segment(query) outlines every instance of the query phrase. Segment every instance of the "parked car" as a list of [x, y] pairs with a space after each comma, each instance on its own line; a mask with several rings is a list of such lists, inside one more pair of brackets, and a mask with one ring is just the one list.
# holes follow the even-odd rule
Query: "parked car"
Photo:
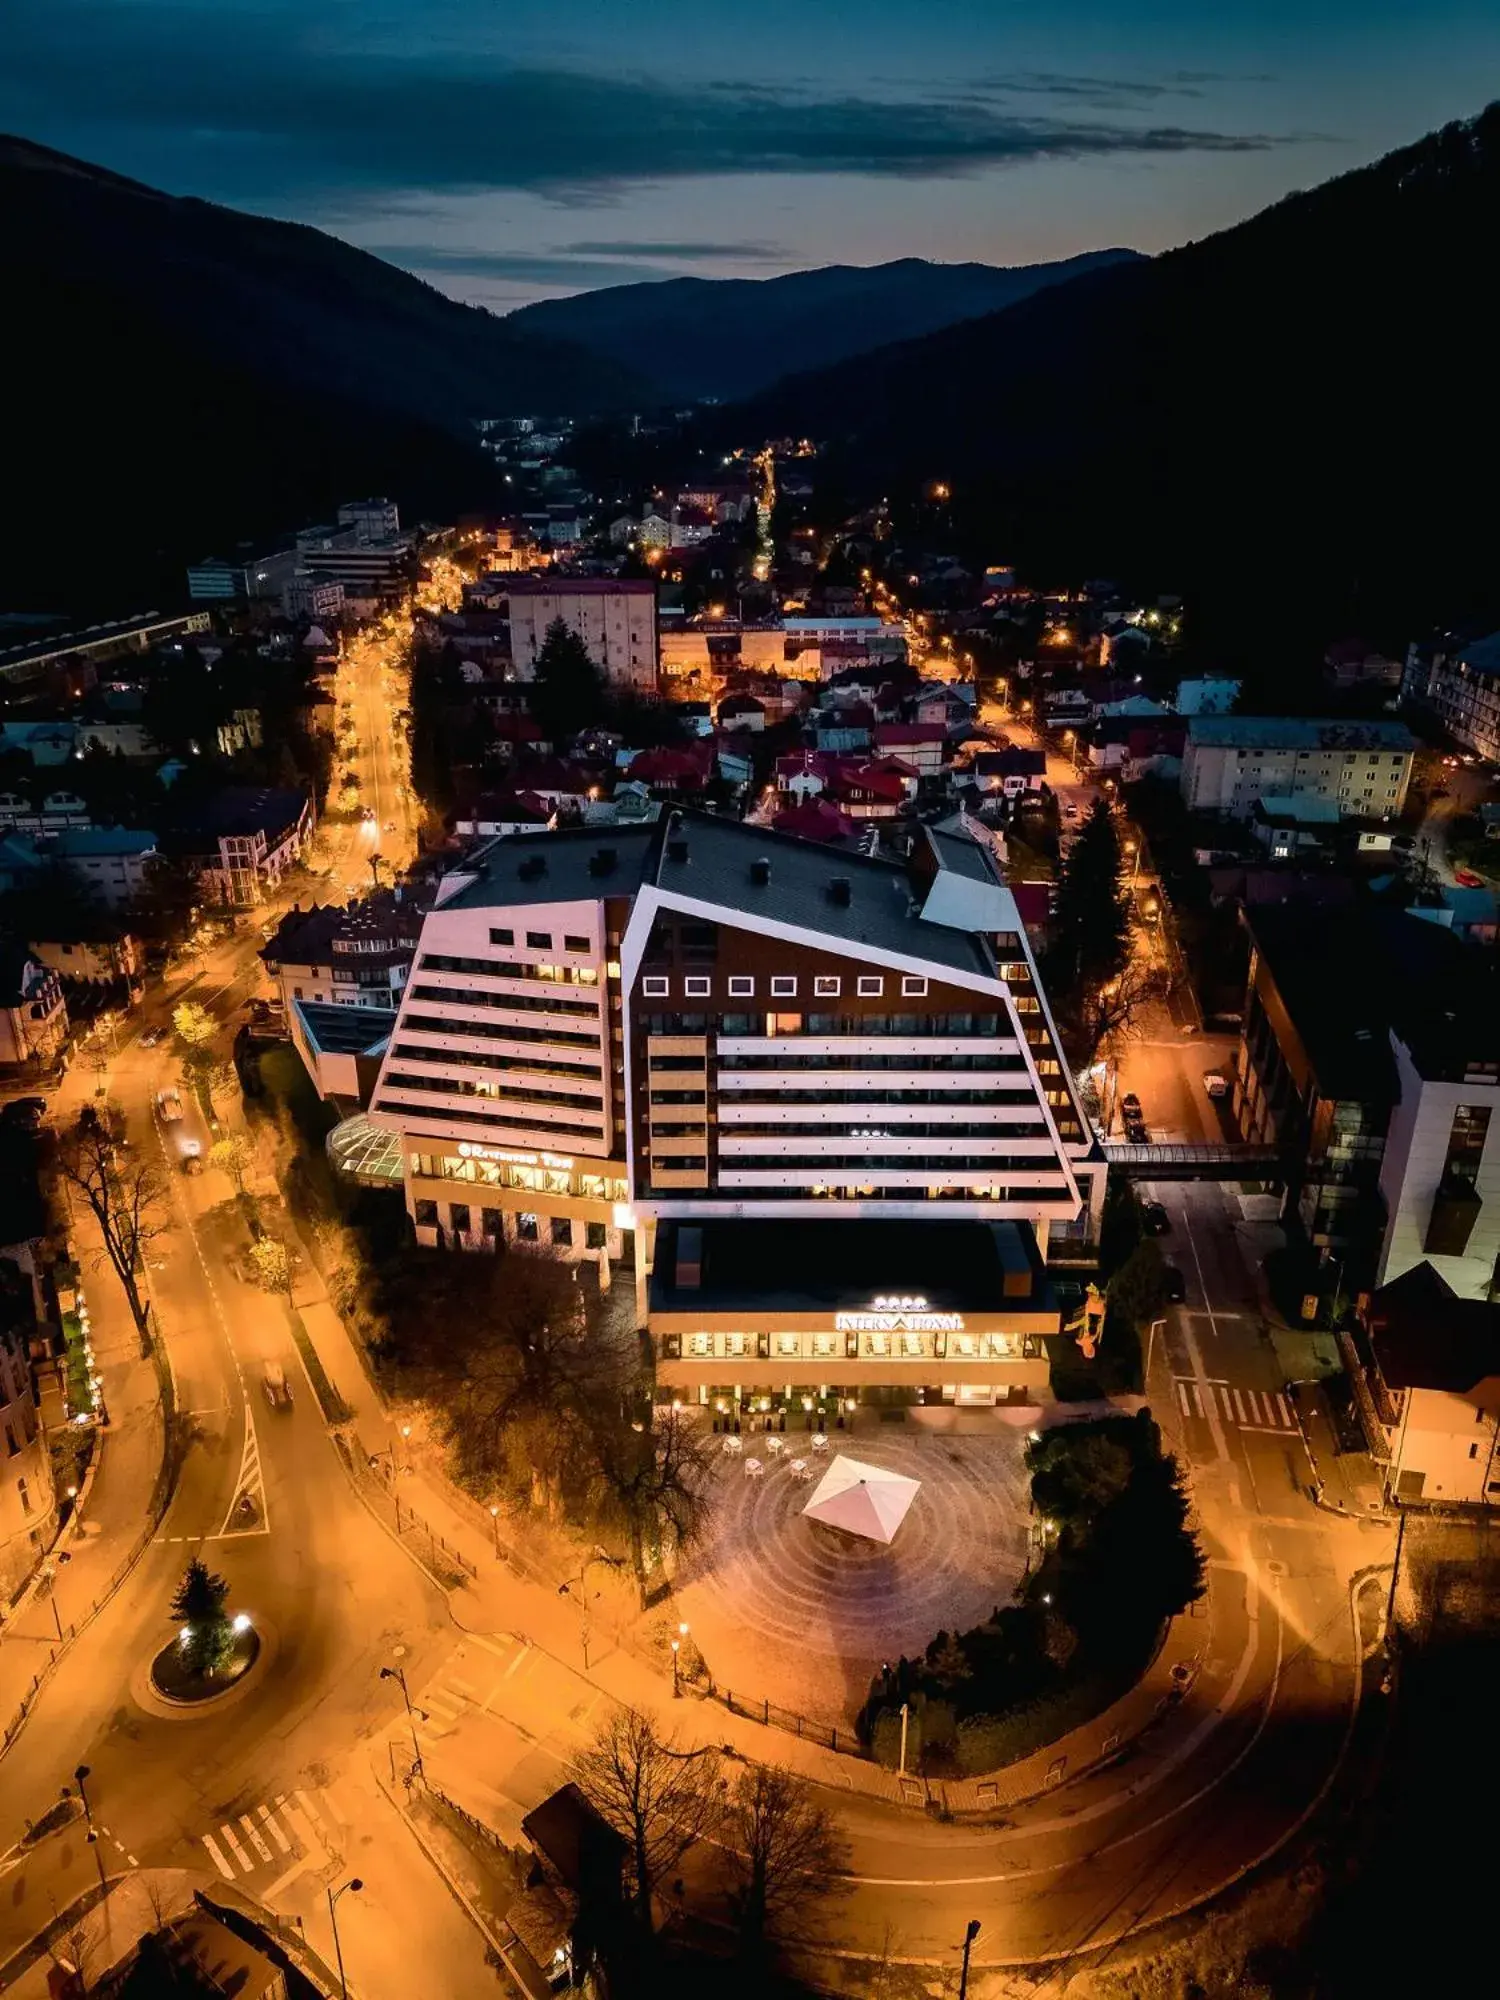
[[1142, 1204], [1142, 1217], [1145, 1229], [1150, 1235], [1161, 1235], [1171, 1232], [1171, 1221], [1168, 1211], [1161, 1202], [1153, 1200]]
[[180, 1121], [185, 1117], [179, 1092], [174, 1088], [167, 1088], [158, 1092], [156, 1101], [159, 1114], [163, 1122], [172, 1123]]
[[1216, 1100], [1226, 1097], [1230, 1090], [1229, 1080], [1221, 1071], [1211, 1070], [1204, 1073], [1203, 1080], [1205, 1090], [1210, 1099]]
[[1142, 1118], [1138, 1116], [1125, 1119], [1124, 1129], [1126, 1138], [1130, 1144], [1144, 1146], [1150, 1143], [1149, 1129]]
[[292, 1405], [292, 1394], [283, 1364], [274, 1360], [265, 1362], [263, 1373], [263, 1389], [267, 1402], [272, 1409], [290, 1409]]
[[140, 1036], [140, 1045], [144, 1048], [154, 1048], [164, 1039], [167, 1031], [164, 1026], [159, 1025], [146, 1028]]
[[1478, 888], [1484, 886], [1484, 881], [1481, 876], [1471, 869], [1461, 867], [1454, 870], [1454, 879], [1458, 885], [1468, 888]]
[[1121, 1101], [1121, 1108], [1122, 1114], [1125, 1118], [1138, 1117], [1142, 1114], [1141, 1102], [1137, 1094], [1133, 1092], [1125, 1093]]
[[1183, 1273], [1175, 1267], [1165, 1266], [1163, 1273], [1163, 1292], [1166, 1302], [1179, 1305], [1185, 1301], [1186, 1287]]

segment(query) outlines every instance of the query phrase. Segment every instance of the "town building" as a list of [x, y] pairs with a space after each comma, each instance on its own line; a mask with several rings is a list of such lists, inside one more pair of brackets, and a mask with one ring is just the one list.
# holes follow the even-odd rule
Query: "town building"
[[1398, 1503], [1500, 1506], [1500, 1304], [1459, 1297], [1430, 1261], [1422, 1261], [1371, 1295], [1358, 1328], [1340, 1339], [1369, 1449], [1384, 1473], [1387, 1495]]
[[1410, 647], [1402, 679], [1402, 698], [1426, 708], [1456, 740], [1490, 762], [1500, 762], [1500, 631], [1467, 642], [1447, 639], [1431, 645], [1414, 644]]
[[[429, 911], [367, 1119], [394, 1135], [417, 1239], [470, 1247], [531, 1242], [611, 1267], [629, 1258], [656, 1348], [658, 1389], [700, 1400], [906, 1393], [910, 1400], [1035, 1400], [1047, 1380], [1040, 1335], [1058, 1330], [1046, 1259], [1096, 1236], [1105, 1169], [1075, 1099], [1013, 898], [982, 846], [922, 828], [904, 865], [676, 810], [654, 826], [519, 834], [484, 847], [445, 876]], [[736, 1232], [770, 1221], [787, 1244], [786, 1280]], [[696, 1242], [700, 1280], [720, 1303], [689, 1300]], [[823, 1263], [822, 1304], [806, 1293]], [[758, 1267], [761, 1295], [744, 1294]]]
[[299, 791], [230, 786], [159, 833], [159, 849], [164, 855], [193, 862], [200, 870], [206, 899], [240, 908], [260, 903], [300, 855], [314, 825], [311, 798]]
[[38, 1069], [51, 1065], [59, 1059], [68, 1038], [69, 1018], [60, 977], [24, 947], [0, 940], [0, 1070]]
[[207, 609], [167, 616], [152, 611], [0, 649], [0, 682], [12, 689], [49, 683], [76, 693], [95, 683], [99, 664], [122, 655], [143, 653], [158, 645], [211, 630], [212, 618]]
[[393, 1007], [400, 997], [422, 929], [424, 907], [398, 886], [343, 905], [315, 905], [307, 910], [295, 909], [285, 914], [258, 955], [278, 988], [289, 1021], [298, 1002], [380, 1009]]
[[336, 622], [342, 614], [345, 603], [345, 584], [334, 578], [320, 575], [310, 570], [298, 570], [282, 590], [282, 611], [289, 618]]
[[1332, 801], [1345, 818], [1394, 819], [1404, 806], [1416, 744], [1407, 727], [1396, 720], [1348, 721], [1209, 714], [1189, 718], [1180, 782], [1182, 795], [1190, 809], [1249, 820], [1260, 797], [1294, 798], [1308, 796]]
[[118, 910], [138, 897], [147, 886], [152, 862], [157, 858], [156, 835], [150, 831], [115, 826], [66, 828], [48, 838], [41, 851], [45, 856], [54, 857], [107, 909]]
[[338, 507], [336, 517], [338, 527], [353, 528], [361, 541], [368, 543], [388, 543], [396, 540], [401, 534], [398, 505], [393, 500], [383, 497], [374, 497], [344, 503]]
[[548, 577], [511, 579], [508, 592], [510, 649], [516, 677], [531, 680], [549, 627], [559, 619], [577, 635], [611, 686], [641, 693], [655, 692], [657, 671], [656, 588], [649, 580]]
[[359, 539], [356, 531], [347, 528], [323, 535], [299, 536], [296, 567], [278, 584], [278, 592], [301, 571], [323, 581], [335, 581], [343, 587], [346, 600], [375, 601], [401, 593], [412, 577], [411, 547], [404, 539], [370, 542]]
[[[0, 1259], [0, 1408], [0, 1604], [6, 1604], [36, 1566], [52, 1538], [55, 1503], [48, 1444], [38, 1418], [30, 1361], [20, 1315], [28, 1314], [29, 1278], [8, 1260]], [[7, 1325], [14, 1304], [18, 1323]]]

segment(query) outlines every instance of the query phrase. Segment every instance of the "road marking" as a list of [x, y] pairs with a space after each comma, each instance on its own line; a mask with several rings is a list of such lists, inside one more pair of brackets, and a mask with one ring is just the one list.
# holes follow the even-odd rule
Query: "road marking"
[[[264, 1480], [251, 1403], [246, 1397], [243, 1404], [245, 1431], [241, 1462], [234, 1495], [216, 1540], [240, 1534], [269, 1532], [269, 1512], [264, 1489]], [[249, 1497], [256, 1509], [253, 1525], [236, 1527], [236, 1516], [241, 1500]]]
[[527, 1640], [522, 1642], [521, 1649], [505, 1670], [502, 1679], [508, 1681], [526, 1661], [532, 1649], [531, 1642]]
[[300, 1805], [306, 1814], [311, 1825], [321, 1834], [326, 1831], [322, 1818], [312, 1801], [304, 1790], [298, 1789], [295, 1795]]
[[236, 1880], [234, 1870], [227, 1864], [218, 1846], [211, 1835], [205, 1834], [202, 1838], [202, 1842], [222, 1875], [230, 1881]]
[[252, 1872], [254, 1865], [240, 1844], [231, 1826], [226, 1824], [219, 1829], [220, 1835], [228, 1846], [245, 1873]]
[[249, 1814], [241, 1814], [240, 1823], [245, 1830], [247, 1836], [262, 1860], [269, 1862], [272, 1858], [271, 1850]]
[[1289, 1434], [1279, 1427], [1269, 1427], [1250, 1424], [1241, 1426], [1242, 1431], [1248, 1434], [1264, 1435], [1283, 1438]]
[[1294, 1421], [1285, 1398], [1281, 1392], [1276, 1392], [1275, 1399], [1277, 1410], [1282, 1422], [1287, 1428], [1294, 1428]]
[[290, 1843], [267, 1805], [262, 1804], [259, 1808], [260, 1817], [275, 1841], [281, 1852], [287, 1853], [291, 1852]]
[[1233, 1397], [1234, 1411], [1237, 1422], [1243, 1425], [1246, 1419], [1246, 1410], [1241, 1398], [1241, 1393], [1237, 1388], [1230, 1391]]
[[333, 1785], [328, 1785], [321, 1788], [321, 1795], [333, 1817], [341, 1827], [347, 1829], [350, 1823], [347, 1813], [342, 1809]]

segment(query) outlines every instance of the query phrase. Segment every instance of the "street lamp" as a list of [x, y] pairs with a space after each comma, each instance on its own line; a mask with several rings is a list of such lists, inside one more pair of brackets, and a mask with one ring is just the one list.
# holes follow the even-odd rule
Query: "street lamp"
[[1148, 1333], [1148, 1344], [1143, 1373], [1143, 1391], [1149, 1395], [1149, 1376], [1157, 1328], [1164, 1328], [1166, 1322], [1165, 1318], [1156, 1318], [1151, 1321]]
[[415, 1725], [418, 1715], [424, 1721], [428, 1719], [425, 1711], [413, 1709], [404, 1670], [400, 1667], [381, 1666], [380, 1679], [395, 1679], [401, 1687], [410, 1729], [414, 1755], [413, 1774], [425, 1780], [425, 1771]]
[[[598, 1562], [617, 1570], [624, 1567], [622, 1559], [608, 1555], [597, 1548], [582, 1564], [577, 1582], [577, 1598], [581, 1615], [581, 1643], [584, 1671], [589, 1670], [588, 1647], [589, 1632], [588, 1619], [588, 1600], [586, 1582], [588, 1569]], [[574, 1585], [570, 1580], [558, 1585], [558, 1595], [574, 1595]], [[677, 1648], [674, 1641], [674, 1655]]]
[[[57, 1567], [49, 1563], [42, 1569], [42, 1574], [48, 1586], [48, 1595], [53, 1613], [59, 1645], [64, 1643], [65, 1636], [55, 1595], [57, 1574]], [[56, 1559], [58, 1566], [71, 1561], [71, 1553], [66, 1551], [59, 1551]]]
[[349, 1891], [358, 1892], [364, 1887], [361, 1878], [354, 1877], [337, 1889], [329, 1887], [327, 1895], [342, 2000], [348, 2000], [348, 1991], [343, 1967], [336, 1915], [336, 1904]]
[[499, 1561], [501, 1553], [498, 1529], [498, 1516], [500, 1510], [498, 1504], [491, 1504], [489, 1511], [492, 1522], [492, 1531], [495, 1559]]
[[961, 1974], [958, 1996], [958, 2000], [966, 2000], [971, 1952], [973, 1943], [980, 1933], [981, 1925], [980, 1920], [970, 1920], [967, 1925], [963, 1947]]
[[[101, 1853], [98, 1844], [98, 1837], [92, 1818], [91, 1806], [86, 1790], [86, 1781], [91, 1774], [89, 1766], [81, 1763], [75, 1770], [74, 1776], [85, 1817], [87, 1830], [86, 1842], [94, 1847], [96, 1864], [102, 1889], [107, 1892], [108, 1886]], [[69, 1797], [68, 1787], [62, 1786], [60, 1795], [65, 1798]]]

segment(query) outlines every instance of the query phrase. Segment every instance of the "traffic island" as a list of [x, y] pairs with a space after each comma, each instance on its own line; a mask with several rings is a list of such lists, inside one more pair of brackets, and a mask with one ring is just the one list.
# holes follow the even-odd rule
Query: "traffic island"
[[173, 1705], [191, 1707], [213, 1702], [231, 1692], [258, 1662], [262, 1648], [261, 1634], [247, 1620], [241, 1629], [234, 1630], [229, 1650], [221, 1665], [209, 1672], [198, 1672], [185, 1641], [179, 1636], [157, 1653], [149, 1666], [151, 1692]]

